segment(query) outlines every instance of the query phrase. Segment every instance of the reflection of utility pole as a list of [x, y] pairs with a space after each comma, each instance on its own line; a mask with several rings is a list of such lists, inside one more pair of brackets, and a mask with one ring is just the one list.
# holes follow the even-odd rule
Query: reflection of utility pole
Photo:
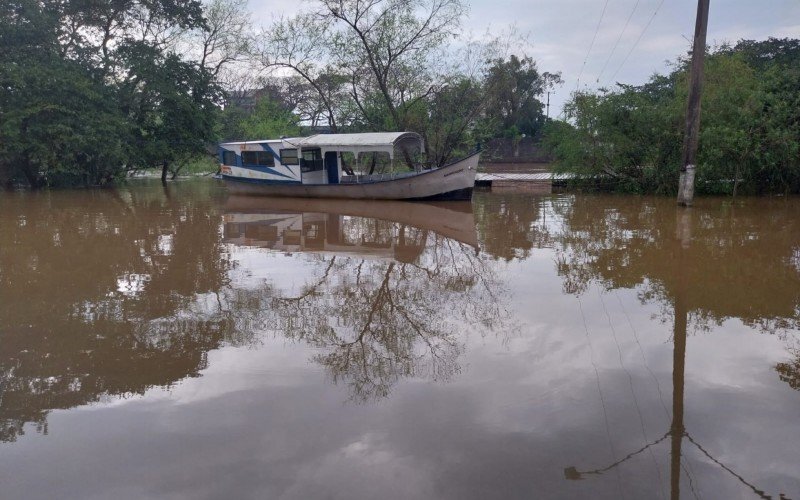
[[698, 146], [700, 117], [700, 105], [702, 89], [703, 69], [709, 8], [709, 0], [698, 0], [696, 24], [693, 44], [690, 80], [686, 117], [686, 128], [683, 146], [683, 156], [678, 191], [678, 204], [690, 207], [693, 201], [696, 164], [696, 155]]
[[[604, 468], [586, 471], [578, 471], [574, 466], [564, 469], [566, 479], [577, 480], [589, 475], [599, 475], [617, 466], [640, 453], [670, 437], [671, 446], [670, 453], [671, 458], [670, 467], [670, 499], [679, 500], [680, 496], [681, 453], [683, 439], [686, 434], [684, 423], [684, 384], [687, 325], [687, 310], [685, 294], [686, 288], [685, 273], [681, 273], [674, 301], [673, 356], [673, 400], [672, 409], [673, 413], [670, 429], [666, 434], [620, 460]], [[679, 261], [683, 260], [684, 247], [680, 244], [679, 253]]]
[[688, 313], [687, 294], [689, 289], [688, 274], [683, 265], [689, 260], [684, 254], [689, 250], [691, 242], [691, 211], [679, 210], [677, 214], [675, 239], [677, 256], [678, 279], [674, 289], [673, 304], [674, 317], [673, 336], [673, 371], [672, 375], [673, 387], [672, 421], [668, 432], [659, 438], [606, 467], [582, 471], [573, 466], [564, 469], [565, 478], [569, 480], [580, 480], [592, 475], [599, 475], [616, 467], [637, 455], [670, 437], [670, 499], [676, 500], [680, 499], [680, 484], [682, 445], [684, 436], [706, 456], [749, 488], [762, 499], [772, 499], [769, 495], [746, 480], [712, 455], [689, 435], [684, 424], [685, 358], [686, 354]]
[[674, 314], [673, 339], [673, 388], [672, 421], [670, 429], [671, 441], [670, 490], [672, 500], [678, 500], [680, 496], [680, 485], [681, 451], [683, 438], [686, 433], [684, 423], [684, 384], [687, 326], [687, 313], [686, 296], [687, 288], [686, 277], [687, 273], [684, 267], [684, 254], [689, 245], [690, 237], [688, 219], [689, 213], [678, 213], [678, 225], [677, 229], [678, 245], [678, 260], [677, 264], [678, 274], [678, 282], [675, 291], [673, 308]]

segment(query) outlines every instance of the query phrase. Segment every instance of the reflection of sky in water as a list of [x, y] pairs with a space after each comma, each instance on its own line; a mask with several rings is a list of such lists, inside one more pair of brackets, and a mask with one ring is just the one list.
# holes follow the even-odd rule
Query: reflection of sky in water
[[[301, 339], [289, 339], [265, 325], [252, 343], [209, 350], [201, 376], [183, 379], [166, 388], [151, 388], [142, 395], [104, 399], [92, 405], [51, 412], [46, 435], [30, 431], [16, 442], [0, 444], [0, 483], [10, 498], [58, 496], [62, 498], [454, 498], [667, 498], [670, 494], [670, 439], [658, 440], [669, 431], [672, 418], [673, 351], [671, 310], [656, 300], [641, 301], [644, 283], [635, 288], [611, 288], [591, 283], [580, 295], [564, 294], [565, 278], [556, 274], [559, 253], [551, 248], [533, 248], [525, 259], [500, 260], [485, 252], [478, 258], [509, 292], [501, 297], [510, 319], [502, 329], [486, 330], [454, 317], [448, 324], [463, 344], [456, 375], [442, 382], [421, 373], [399, 378], [385, 398], [353, 403], [347, 383], [332, 381], [330, 372], [313, 359], [329, 349]], [[800, 496], [800, 462], [795, 441], [800, 425], [800, 394], [778, 378], [774, 365], [792, 359], [789, 349], [799, 341], [800, 333], [791, 329], [774, 334], [762, 333], [734, 318], [700, 324], [690, 321], [686, 351], [684, 424], [688, 434], [714, 458], [684, 438], [680, 488], [685, 498], [750, 498], [755, 494], [732, 473], [773, 495]], [[257, 291], [269, 285], [279, 295], [294, 296], [321, 278], [331, 256], [303, 252], [287, 253], [225, 244], [220, 249], [232, 259], [222, 290], [196, 293], [180, 314], [155, 321], [210, 318], [238, 292]], [[584, 471], [603, 468], [653, 442], [658, 442], [609, 471], [577, 481], [565, 480], [565, 467]], [[120, 275], [116, 289], [125, 296], [140, 294], [149, 287], [147, 275]], [[556, 232], [562, 227], [554, 212], [534, 224]], [[159, 238], [157, 247], [163, 256], [176, 252], [178, 240], [169, 240], [169, 252]], [[339, 256], [343, 266], [357, 264], [357, 256]]]
[[171, 255], [173, 247], [173, 241], [174, 235], [170, 234], [163, 234], [159, 235], [157, 244], [159, 252], [163, 255]]
[[798, 248], [794, 250], [790, 259], [790, 263], [799, 273], [800, 271], [800, 248]]
[[[654, 306], [641, 307], [633, 291], [590, 289], [580, 300], [560, 293], [562, 282], [551, 271], [553, 255], [546, 250], [526, 261], [507, 265], [514, 297], [513, 312], [526, 324], [522, 330], [469, 337], [460, 375], [445, 385], [414, 378], [397, 385], [388, 399], [365, 405], [347, 405], [344, 387], [331, 385], [320, 368], [309, 362], [315, 348], [276, 337], [262, 338], [258, 347], [226, 348], [210, 352], [208, 370], [169, 389], [51, 416], [48, 436], [33, 436], [3, 451], [13, 469], [24, 468], [33, 457], [60, 472], [50, 479], [68, 496], [93, 484], [101, 489], [114, 477], [113, 497], [167, 495], [213, 497], [226, 491], [248, 491], [263, 497], [322, 498], [335, 491], [334, 498], [448, 498], [602, 496], [668, 495], [669, 441], [662, 442], [610, 473], [577, 482], [563, 480], [564, 467], [601, 468], [663, 435], [670, 426], [672, 349], [669, 326], [651, 318], [659, 313]], [[758, 335], [734, 319], [711, 332], [690, 336], [687, 351], [686, 428], [696, 440], [734, 471], [748, 472], [748, 480], [786, 492], [798, 491], [796, 448], [785, 443], [793, 438], [800, 399], [786, 384], [776, 384], [774, 362], [787, 358], [785, 343], [776, 336]], [[253, 287], [263, 278], [300, 286], [313, 272], [314, 260], [249, 249], [235, 253], [240, 266], [231, 274], [237, 283]], [[684, 471], [699, 495], [732, 498], [749, 491], [695, 448], [684, 444]], [[88, 464], [64, 467], [73, 441], [90, 443]], [[586, 335], [579, 307], [591, 325]], [[199, 479], [214, 470], [214, 484]], [[130, 441], [127, 433], [144, 437]], [[35, 450], [51, 450], [44, 457]], [[145, 486], [137, 477], [150, 478]]]
[[117, 291], [127, 296], [134, 296], [142, 292], [145, 288], [147, 282], [150, 281], [150, 276], [141, 274], [127, 274], [117, 278]]
[[[609, 325], [592, 326], [587, 339], [579, 317], [574, 316], [575, 297], [562, 296], [545, 307], [536, 307], [537, 295], [555, 292], [562, 284], [545, 279], [534, 264], [517, 269], [543, 278], [534, 294], [522, 301], [518, 292], [514, 309], [530, 324], [523, 331], [469, 338], [461, 374], [446, 385], [413, 378], [397, 386], [389, 398], [369, 405], [347, 405], [344, 387], [331, 385], [320, 368], [307, 362], [315, 349], [276, 338], [264, 338], [257, 348], [225, 348], [211, 352], [202, 377], [185, 380], [169, 390], [154, 390], [141, 397], [51, 415], [48, 436], [33, 435], [3, 450], [5, 475], [14, 484], [12, 471], [31, 466], [59, 471], [49, 479], [68, 497], [89, 485], [118, 498], [169, 495], [212, 497], [234, 489], [266, 497], [319, 498], [336, 491], [334, 497], [463, 498], [596, 495], [616, 496], [620, 488], [629, 497], [656, 495], [653, 484], [668, 493], [669, 443], [663, 442], [611, 473], [578, 482], [565, 482], [562, 469], [574, 465], [590, 468], [605, 466], [664, 434], [669, 428], [671, 408], [671, 346], [665, 326], [649, 318], [657, 311], [638, 308], [632, 292], [620, 291], [602, 295], [594, 289], [581, 301], [587, 318], [611, 316], [618, 340], [614, 341]], [[756, 335], [733, 319], [720, 331], [690, 337], [687, 356], [686, 427], [693, 437], [735, 472], [749, 472], [748, 480], [786, 492], [797, 491], [795, 446], [788, 445], [800, 405], [795, 391], [775, 383], [774, 362], [786, 357], [784, 345], [777, 337]], [[686, 444], [684, 466], [704, 495], [731, 498], [746, 494], [738, 481]], [[74, 442], [84, 442], [90, 455], [79, 465], [69, 458]], [[529, 281], [518, 279], [514, 290], [525, 292]], [[714, 336], [725, 335], [724, 348]], [[212, 473], [213, 484], [202, 479]]]

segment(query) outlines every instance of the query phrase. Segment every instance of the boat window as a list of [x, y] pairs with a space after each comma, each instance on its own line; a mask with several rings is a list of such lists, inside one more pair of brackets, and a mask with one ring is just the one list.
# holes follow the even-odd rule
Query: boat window
[[242, 163], [245, 165], [270, 166], [274, 166], [274, 161], [271, 153], [266, 151], [242, 151]]
[[302, 150], [301, 172], [309, 172], [323, 170], [323, 159], [320, 149], [313, 149], [311, 150]]
[[298, 165], [299, 161], [297, 151], [297, 149], [280, 149], [280, 157], [282, 165]]
[[223, 164], [229, 166], [236, 166], [236, 153], [232, 151], [223, 151]]

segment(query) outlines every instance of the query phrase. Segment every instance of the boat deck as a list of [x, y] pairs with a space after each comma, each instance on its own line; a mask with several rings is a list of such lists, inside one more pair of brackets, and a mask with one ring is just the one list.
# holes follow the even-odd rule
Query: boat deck
[[524, 182], [547, 181], [562, 181], [574, 179], [576, 175], [563, 173], [559, 174], [548, 172], [524, 173], [482, 173], [480, 172], [476, 174], [476, 183], [491, 183], [494, 181], [513, 181]]

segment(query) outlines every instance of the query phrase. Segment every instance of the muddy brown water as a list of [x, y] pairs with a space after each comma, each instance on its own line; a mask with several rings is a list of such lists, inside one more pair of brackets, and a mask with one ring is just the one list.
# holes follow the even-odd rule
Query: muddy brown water
[[569, 194], [547, 195], [477, 193], [472, 204], [418, 204], [229, 198], [216, 180], [193, 180], [168, 186], [142, 181], [115, 190], [1, 194], [0, 207], [0, 498], [347, 498], [760, 498], [800, 498], [800, 199], [702, 199], [688, 212], [666, 198]]

